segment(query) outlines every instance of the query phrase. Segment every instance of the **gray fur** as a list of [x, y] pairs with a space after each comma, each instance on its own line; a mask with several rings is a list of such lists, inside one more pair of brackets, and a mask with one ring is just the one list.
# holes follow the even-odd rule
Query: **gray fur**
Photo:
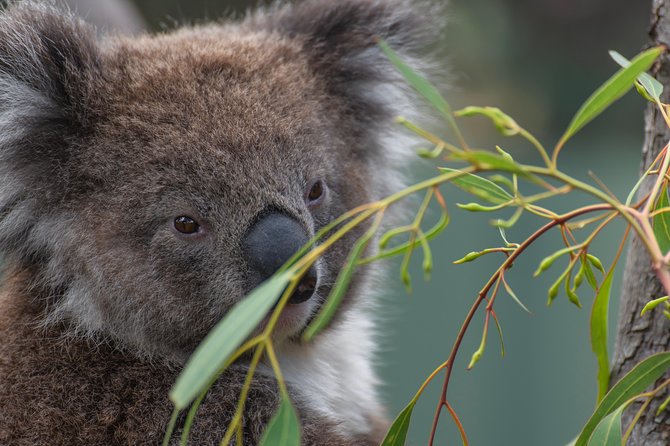
[[[398, 107], [410, 107], [411, 97], [372, 39], [380, 35], [411, 60], [429, 40], [418, 31], [425, 18], [406, 0], [310, 0], [254, 14], [241, 22], [185, 28], [155, 36], [101, 38], [79, 20], [37, 2], [18, 3], [0, 14], [0, 252], [6, 259], [7, 281], [0, 302], [0, 334], [6, 341], [0, 351], [0, 444], [136, 444], [139, 437], [154, 445], [169, 415], [167, 391], [181, 366], [204, 336], [254, 285], [240, 242], [259, 214], [277, 208], [298, 220], [311, 234], [348, 209], [381, 197], [396, 187], [394, 168], [411, 152], [388, 147], [384, 136]], [[277, 339], [282, 360], [295, 372], [287, 378], [302, 418], [306, 445], [373, 444], [384, 430], [366, 349], [372, 344], [363, 270], [356, 279], [335, 322], [313, 345], [301, 346], [292, 339], [309, 320]], [[244, 372], [244, 362], [219, 380], [201, 413], [196, 444], [214, 444], [229, 419]], [[270, 376], [264, 376], [253, 387], [248, 406], [245, 444], [254, 444], [276, 404], [276, 389]], [[361, 227], [335, 246], [319, 263], [319, 291], [306, 305], [313, 316], [330, 289]], [[324, 178], [330, 192], [321, 208], [309, 210], [304, 201], [305, 186], [314, 178]], [[195, 216], [204, 229], [204, 236], [187, 240], [175, 232], [170, 223], [179, 215]], [[363, 380], [349, 389], [318, 379], [319, 366], [340, 376]], [[125, 396], [114, 418], [108, 401], [120, 391]], [[77, 383], [101, 398], [92, 400], [64, 383]], [[345, 353], [360, 362], [355, 365], [329, 362]], [[135, 410], [148, 412], [144, 421], [122, 418]], [[63, 429], [63, 420], [80, 420], [77, 429]], [[65, 370], [40, 368], [44, 362], [58, 364]], [[25, 413], [49, 407], [30, 421]], [[355, 402], [355, 413], [347, 415], [347, 401]], [[11, 402], [18, 398], [27, 402], [18, 409]]]

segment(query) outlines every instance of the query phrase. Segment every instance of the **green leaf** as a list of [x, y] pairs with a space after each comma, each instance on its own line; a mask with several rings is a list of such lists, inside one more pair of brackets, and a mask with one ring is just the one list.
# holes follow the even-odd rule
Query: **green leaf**
[[301, 446], [301, 430], [299, 421], [295, 410], [289, 399], [285, 396], [283, 396], [278, 410], [272, 418], [267, 426], [261, 441], [260, 446]]
[[505, 353], [505, 348], [503, 336], [502, 328], [495, 314], [493, 314], [493, 318], [498, 332], [501, 345], [501, 355], [504, 359]]
[[505, 157], [489, 151], [479, 151], [471, 150], [469, 151], [452, 155], [456, 158], [464, 160], [481, 169], [486, 170], [500, 170], [515, 173], [528, 178], [530, 175], [521, 165]]
[[413, 409], [416, 403], [416, 398], [410, 402], [396, 418], [392, 424], [380, 446], [404, 446], [409, 427]]
[[497, 184], [506, 186], [507, 187], [511, 190], [515, 189], [514, 183], [508, 178], [502, 175], [498, 174], [495, 174], [490, 176], [490, 180]]
[[655, 163], [652, 163], [649, 167], [639, 179], [629, 193], [626, 200], [625, 205], [629, 206], [634, 198], [637, 192], [646, 178], [648, 177], [655, 166]]
[[[670, 250], [670, 211], [666, 211], [653, 216], [653, 228], [655, 237], [662, 253], [665, 254]], [[670, 202], [668, 198], [668, 194], [667, 187], [664, 185], [661, 191], [657, 202], [654, 208], [654, 210], [665, 208], [670, 206]]]
[[621, 417], [626, 405], [623, 405], [602, 419], [595, 429], [588, 442], [588, 446], [622, 446], [622, 428]]
[[591, 95], [581, 107], [573, 118], [566, 131], [559, 141], [558, 146], [561, 146], [592, 120], [600, 114], [614, 102], [625, 94], [634, 84], [638, 76], [642, 73], [648, 70], [663, 51], [663, 47], [655, 47], [644, 52], [635, 57], [630, 64], [626, 68], [622, 68], [609, 79]]
[[329, 324], [340, 304], [348, 288], [359, 259], [375, 233], [377, 228], [373, 226], [362, 236], [358, 240], [352, 249], [343, 268], [339, 273], [330, 295], [312, 323], [308, 326], [303, 335], [304, 341], [309, 341]]
[[246, 297], [236, 304], [212, 330], [193, 353], [177, 380], [170, 393], [170, 398], [177, 409], [184, 409], [202, 392], [221, 369], [236, 350], [251, 334], [261, 321], [269, 312], [289, 283], [291, 275], [285, 272], [270, 278], [255, 289]]
[[[501, 187], [485, 178], [472, 174], [467, 173], [454, 179], [453, 178], [452, 183], [469, 193], [495, 204], [502, 204], [514, 199], [511, 195]], [[439, 169], [439, 170], [446, 173], [457, 173], [459, 170], [444, 167]]]
[[670, 352], [665, 352], [650, 356], [639, 363], [617, 383], [613, 386], [603, 399], [582, 430], [574, 446], [586, 446], [589, 439], [601, 420], [614, 411], [634, 396], [643, 392], [666, 372], [670, 367]]
[[461, 117], [469, 117], [479, 115], [487, 117], [491, 120], [498, 131], [505, 136], [512, 136], [517, 135], [520, 131], [519, 125], [510, 117], [496, 107], [483, 107], [469, 106], [455, 112], [455, 115]]
[[608, 314], [609, 304], [613, 274], [613, 267], [603, 281], [597, 293], [593, 303], [590, 318], [590, 327], [591, 347], [597, 359], [597, 379], [598, 391], [597, 402], [600, 403], [609, 389], [610, 375], [609, 357], [607, 348], [608, 328]]
[[507, 292], [523, 310], [530, 314], [531, 314], [530, 310], [525, 306], [517, 296], [513, 290], [506, 281], [503, 281], [503, 283], [504, 287]]
[[[637, 81], [642, 88], [642, 91], [638, 90], [645, 98], [652, 102], [660, 101], [660, 97], [663, 91], [663, 85], [646, 72], [643, 72], [638, 76]], [[629, 66], [631, 62], [616, 51], [609, 51], [610, 56], [621, 66], [625, 68]]]
[[658, 298], [650, 301], [646, 303], [644, 307], [641, 311], [640, 316], [642, 316], [647, 312], [653, 310], [655, 307], [664, 302], [667, 302], [670, 298], [669, 296], [663, 296], [665, 297]]
[[382, 50], [411, 86], [440, 112], [449, 123], [459, 140], [463, 140], [461, 133], [455, 121], [451, 107], [437, 89], [421, 75], [405, 64], [386, 42], [380, 39], [379, 44]]

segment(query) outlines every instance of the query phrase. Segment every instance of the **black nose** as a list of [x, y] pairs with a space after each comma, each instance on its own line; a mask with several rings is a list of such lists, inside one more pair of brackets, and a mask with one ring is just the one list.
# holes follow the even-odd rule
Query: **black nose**
[[[309, 236], [303, 226], [295, 219], [285, 214], [278, 212], [273, 212], [263, 216], [250, 228], [245, 237], [243, 244], [248, 263], [257, 274], [257, 285], [271, 276], [309, 241]], [[317, 275], [313, 266], [304, 276], [291, 297], [289, 302], [295, 304], [303, 302], [311, 298], [316, 288]]]

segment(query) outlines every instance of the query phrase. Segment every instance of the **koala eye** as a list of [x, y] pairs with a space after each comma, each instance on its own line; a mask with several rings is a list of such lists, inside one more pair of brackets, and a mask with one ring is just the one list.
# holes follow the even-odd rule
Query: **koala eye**
[[195, 220], [190, 217], [186, 216], [180, 216], [174, 219], [174, 226], [176, 230], [184, 234], [193, 234], [199, 231], [200, 226]]
[[306, 203], [309, 207], [313, 207], [317, 206], [321, 203], [326, 192], [326, 186], [322, 180], [315, 180], [310, 183], [305, 195], [305, 199]]

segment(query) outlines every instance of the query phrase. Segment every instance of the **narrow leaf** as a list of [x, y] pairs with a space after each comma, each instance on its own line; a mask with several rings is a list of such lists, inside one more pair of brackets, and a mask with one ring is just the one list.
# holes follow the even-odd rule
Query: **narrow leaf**
[[500, 170], [515, 173], [527, 177], [531, 175], [528, 172], [524, 170], [521, 165], [503, 156], [487, 151], [479, 151], [471, 150], [458, 154], [454, 154], [454, 158], [462, 159], [484, 170]]
[[412, 400], [397, 417], [392, 424], [380, 446], [404, 446], [410, 423], [413, 410], [417, 400]]
[[492, 313], [496, 327], [498, 332], [501, 345], [501, 356], [504, 357], [505, 355], [505, 348], [503, 336], [502, 328], [495, 313]]
[[588, 441], [595, 429], [602, 419], [614, 411], [628, 400], [638, 394], [643, 392], [666, 372], [670, 367], [670, 352], [665, 352], [650, 356], [638, 364], [618, 382], [613, 386], [601, 402], [582, 430], [574, 446], [586, 446]]
[[624, 95], [633, 85], [640, 74], [648, 70], [663, 51], [663, 47], [655, 47], [644, 52], [635, 57], [627, 67], [621, 69], [609, 79], [591, 95], [581, 107], [573, 118], [568, 128], [560, 140], [558, 145], [561, 146], [592, 120], [600, 114], [614, 102]]
[[352, 249], [343, 268], [338, 275], [334, 286], [327, 300], [313, 322], [308, 326], [303, 335], [303, 339], [307, 341], [311, 339], [328, 325], [339, 306], [348, 288], [359, 259], [376, 231], [378, 225], [374, 225], [361, 237], [358, 240]]
[[286, 272], [272, 277], [255, 289], [246, 297], [236, 304], [212, 330], [198, 347], [188, 361], [184, 369], [177, 379], [175, 384], [170, 393], [170, 398], [177, 409], [184, 409], [202, 392], [221, 369], [229, 358], [242, 343], [247, 339], [277, 301], [289, 282], [291, 275]]
[[613, 267], [603, 281], [597, 293], [593, 303], [590, 318], [590, 329], [591, 347], [597, 359], [597, 379], [598, 391], [597, 402], [600, 403], [609, 389], [610, 375], [609, 357], [607, 348], [608, 328], [608, 313], [613, 274]]
[[517, 296], [513, 290], [506, 281], [503, 281], [503, 284], [507, 292], [523, 310], [530, 314], [531, 314], [530, 310], [525, 306]]
[[[655, 237], [662, 253], [665, 254], [670, 250], [670, 211], [665, 211], [658, 214], [653, 217], [653, 228]], [[670, 202], [668, 198], [668, 193], [667, 186], [664, 185], [661, 191], [657, 202], [654, 208], [656, 210], [669, 207], [670, 206]]]
[[398, 55], [391, 48], [385, 41], [379, 40], [379, 45], [391, 62], [413, 88], [440, 112], [449, 123], [457, 137], [462, 141], [463, 138], [454, 118], [452, 110], [449, 104], [439, 92], [428, 80], [404, 63]]
[[[467, 173], [454, 179], [453, 178], [452, 183], [462, 189], [476, 196], [495, 204], [502, 204], [514, 199], [509, 193], [499, 186], [486, 178], [472, 174]], [[460, 171], [458, 170], [445, 167], [438, 169], [446, 173], [454, 172], [455, 173]]]
[[595, 429], [591, 437], [588, 442], [588, 446], [622, 446], [622, 430], [621, 415], [626, 406], [627, 405], [623, 405], [602, 419]]
[[284, 396], [281, 401], [278, 411], [272, 418], [267, 426], [261, 441], [260, 446], [301, 446], [301, 429], [297, 414], [291, 402]]
[[[653, 102], [660, 100], [660, 97], [663, 91], [663, 85], [646, 72], [642, 72], [638, 77], [637, 80], [642, 87], [647, 99]], [[616, 51], [609, 51], [610, 56], [621, 66], [625, 68], [629, 66], [631, 62]]]

